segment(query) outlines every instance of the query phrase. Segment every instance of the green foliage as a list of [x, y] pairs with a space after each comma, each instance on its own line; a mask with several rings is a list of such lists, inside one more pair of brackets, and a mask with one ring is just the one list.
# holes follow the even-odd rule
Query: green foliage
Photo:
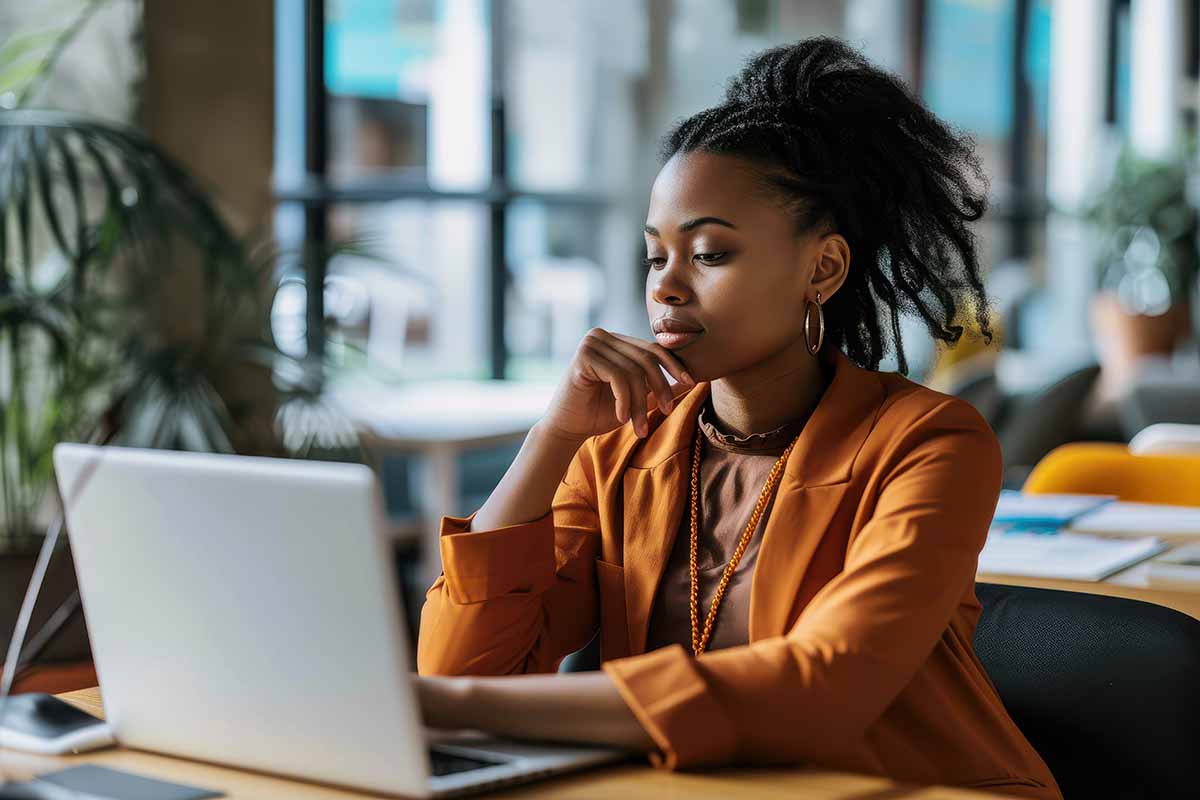
[[[37, 535], [37, 513], [52, 477], [51, 451], [58, 441], [112, 434], [122, 444], [226, 452], [253, 438], [241, 425], [245, 409], [229, 404], [217, 386], [230, 384], [229, 372], [257, 362], [250, 353], [272, 348], [262, 295], [277, 253], [234, 236], [204, 191], [182, 167], [136, 129], [69, 113], [25, 108], [66, 47], [105, 0], [61, 0], [37, 30], [15, 33], [0, 48], [0, 310], [0, 551]], [[200, 311], [187, 336], [167, 336], [182, 305]], [[199, 293], [194, 299], [177, 297], [181, 278]]]
[[57, 0], [46, 4], [41, 15], [47, 22], [33, 30], [15, 32], [0, 47], [0, 97], [8, 96], [13, 99], [5, 107], [23, 106], [39, 83], [47, 74], [61, 52], [106, 0]]
[[[104, 437], [124, 445], [215, 452], [247, 452], [361, 459], [356, 433], [321, 398], [331, 363], [289, 358], [274, 347], [265, 299], [277, 265], [286, 264], [293, 273], [311, 274], [310, 264], [344, 254], [373, 258], [367, 243], [353, 240], [281, 254], [267, 236], [238, 237], [229, 229], [207, 193], [184, 168], [137, 129], [76, 114], [23, 107], [71, 39], [104, 1], [58, 0], [78, 13], [56, 16], [69, 22], [11, 39], [0, 47], [0, 98], [17, 98], [17, 107], [0, 113], [0, 552], [38, 534], [36, 516], [52, 477], [51, 452], [57, 441]], [[276, 419], [255, 417], [246, 403], [246, 377], [261, 379], [250, 393], [257, 402], [264, 392], [285, 403]]]
[[[4, 514], [0, 528], [12, 537], [28, 536], [51, 473], [50, 452], [56, 441], [89, 436], [101, 418], [122, 431], [119, 440], [125, 444], [232, 452], [237, 422], [215, 387], [215, 376], [240, 358], [237, 351], [248, 343], [269, 343], [259, 294], [274, 254], [256, 251], [231, 233], [203, 191], [183, 169], [137, 130], [60, 112], [18, 109], [0, 113], [0, 394], [5, 404], [0, 424], [0, 500]], [[173, 281], [189, 268], [200, 271], [200, 330], [186, 341], [172, 341], [161, 334], [168, 326], [161, 305]]]
[[1193, 147], [1189, 146], [1170, 160], [1153, 160], [1139, 157], [1126, 149], [1118, 159], [1112, 180], [1087, 212], [1087, 217], [1098, 225], [1104, 238], [1098, 268], [1100, 287], [1116, 291], [1123, 305], [1134, 313], [1159, 314], [1172, 304], [1186, 300], [1200, 269], [1200, 252], [1197, 245], [1198, 217], [1189, 192], [1189, 182], [1193, 180]]

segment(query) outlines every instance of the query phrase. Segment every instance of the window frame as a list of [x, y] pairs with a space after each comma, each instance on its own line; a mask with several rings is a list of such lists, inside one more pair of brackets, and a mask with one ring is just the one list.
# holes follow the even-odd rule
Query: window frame
[[[506, 258], [508, 208], [516, 201], [530, 201], [553, 207], [569, 207], [607, 211], [616, 201], [599, 193], [526, 191], [512, 184], [505, 154], [507, 132], [504, 95], [504, 0], [486, 0], [490, 62], [490, 185], [475, 191], [434, 189], [426, 180], [396, 176], [335, 181], [328, 177], [328, 94], [325, 82], [325, 0], [304, 0], [303, 6], [291, 0], [276, 0], [276, 126], [296, 125], [302, 119], [303, 137], [280, 145], [277, 129], [276, 170], [272, 193], [276, 208], [289, 204], [303, 208], [303, 240], [309, 252], [324, 252], [328, 241], [328, 209], [334, 204], [383, 202], [404, 199], [417, 199], [432, 202], [471, 202], [488, 208], [486, 291], [488, 295], [489, 376], [493, 379], [506, 379], [509, 352], [506, 336], [506, 294], [513, 277]], [[305, 262], [306, 308], [306, 352], [311, 360], [325, 359], [324, 306], [325, 260], [313, 257]], [[303, 48], [296, 47], [294, 37], [303, 30]]]

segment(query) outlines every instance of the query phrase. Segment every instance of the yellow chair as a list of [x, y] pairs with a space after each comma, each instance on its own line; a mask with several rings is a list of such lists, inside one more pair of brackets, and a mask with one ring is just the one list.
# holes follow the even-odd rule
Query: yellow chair
[[1119, 500], [1177, 505], [1200, 506], [1200, 454], [1134, 455], [1125, 445], [1106, 443], [1071, 443], [1054, 449], [1039, 461], [1023, 485], [1023, 491], [1030, 493], [1070, 493], [1115, 495]]

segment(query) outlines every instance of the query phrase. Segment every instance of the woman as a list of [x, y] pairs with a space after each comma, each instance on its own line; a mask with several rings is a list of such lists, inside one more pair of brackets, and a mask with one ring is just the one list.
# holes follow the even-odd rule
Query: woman
[[[1053, 776], [1006, 713], [970, 644], [979, 613], [973, 576], [1001, 485], [997, 438], [970, 405], [877, 368], [890, 340], [906, 373], [897, 314], [915, 311], [939, 340], [957, 341], [956, 314], [972, 303], [986, 338], [988, 308], [969, 225], [984, 213], [983, 179], [969, 140], [954, 134], [894, 80], [837, 40], [818, 38], [759, 54], [731, 84], [722, 104], [682, 121], [667, 138], [646, 221], [646, 303], [656, 342], [595, 329], [584, 338], [549, 408], [488, 501], [471, 518], [444, 518], [441, 545], [444, 573], [429, 590], [422, 616], [417, 665], [423, 677], [417, 683], [428, 723], [551, 740], [609, 743], [642, 751], [665, 767], [812, 763], [918, 783], [984, 787], [1022, 797], [1060, 798]], [[603, 672], [554, 675], [561, 658], [586, 644], [599, 628]]]

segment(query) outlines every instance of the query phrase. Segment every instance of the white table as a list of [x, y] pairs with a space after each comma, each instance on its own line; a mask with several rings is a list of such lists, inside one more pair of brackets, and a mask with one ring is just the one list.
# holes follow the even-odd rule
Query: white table
[[438, 539], [441, 515], [455, 512], [462, 496], [457, 457], [465, 450], [521, 441], [544, 413], [556, 388], [555, 384], [492, 380], [443, 380], [394, 385], [362, 382], [344, 383], [328, 391], [327, 399], [350, 419], [359, 432], [365, 450], [378, 467], [384, 454], [406, 452], [419, 454], [418, 505], [422, 554], [421, 580], [431, 582], [441, 570]]

